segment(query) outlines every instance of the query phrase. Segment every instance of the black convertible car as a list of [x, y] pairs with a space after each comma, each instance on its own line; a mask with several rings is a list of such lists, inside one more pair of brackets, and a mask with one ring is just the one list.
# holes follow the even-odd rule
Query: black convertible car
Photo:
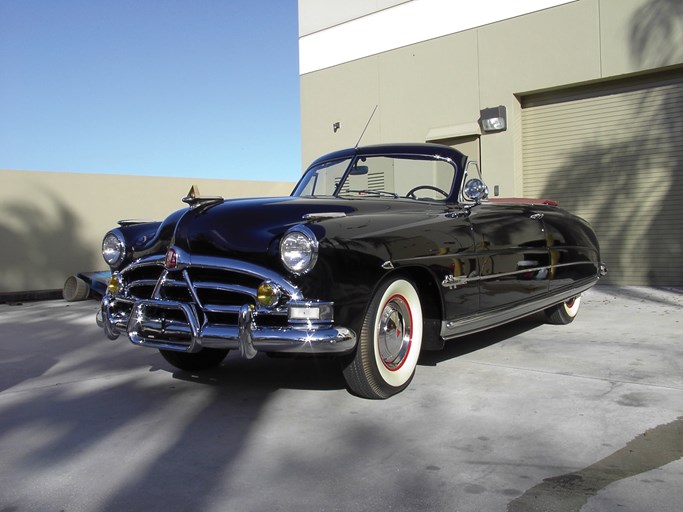
[[289, 197], [227, 200], [199, 195], [194, 187], [183, 200], [189, 205], [159, 222], [121, 222], [103, 238], [103, 256], [113, 273], [96, 320], [111, 340], [124, 332], [133, 344], [157, 349], [169, 363], [183, 370], [196, 371], [218, 366], [231, 348], [250, 359], [259, 352], [337, 356], [350, 390], [363, 398], [386, 398], [404, 389], [412, 379], [421, 350], [440, 350], [446, 341], [544, 310], [550, 323], [567, 324], [576, 317], [582, 292], [594, 285], [605, 269], [600, 260], [598, 241], [589, 224], [550, 201], [517, 199], [489, 201], [476, 164], [451, 147], [429, 144], [395, 144], [353, 148], [328, 154], [313, 162]]

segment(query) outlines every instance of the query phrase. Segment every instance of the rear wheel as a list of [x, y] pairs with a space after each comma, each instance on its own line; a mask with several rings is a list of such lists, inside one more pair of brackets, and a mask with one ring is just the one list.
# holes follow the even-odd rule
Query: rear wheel
[[173, 366], [179, 369], [189, 371], [198, 371], [213, 368], [219, 365], [225, 358], [230, 350], [224, 349], [203, 348], [198, 352], [192, 353], [180, 352], [168, 350], [159, 350], [164, 359]]
[[571, 323], [578, 313], [581, 300], [579, 295], [564, 302], [551, 307], [545, 310], [546, 318], [548, 323], [558, 325], [565, 325]]
[[344, 369], [344, 376], [351, 391], [365, 398], [378, 399], [387, 398], [405, 389], [411, 381], [414, 374], [422, 343], [423, 318], [420, 298], [412, 282], [399, 278], [384, 283], [375, 293], [364, 318], [355, 354]]

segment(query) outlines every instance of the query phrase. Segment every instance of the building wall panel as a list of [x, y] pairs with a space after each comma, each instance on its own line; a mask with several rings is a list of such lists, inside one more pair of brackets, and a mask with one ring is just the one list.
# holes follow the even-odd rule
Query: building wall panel
[[611, 269], [607, 281], [618, 284], [664, 285], [683, 285], [683, 148], [679, 143], [683, 125], [683, 71], [642, 77], [634, 81], [619, 81], [579, 91], [561, 92], [539, 98], [524, 98], [523, 127], [524, 195], [557, 199], [565, 207], [583, 217], [594, 225], [602, 245], [604, 259]]
[[101, 257], [101, 242], [104, 234], [122, 219], [138, 219], [161, 220], [174, 211], [187, 206], [180, 199], [186, 196], [191, 186], [197, 184], [202, 195], [220, 195], [226, 198], [289, 195], [295, 183], [222, 180], [49, 172], [0, 170], [0, 240], [2, 247], [0, 254], [0, 294], [38, 290], [61, 289], [67, 277], [73, 274], [108, 269]]

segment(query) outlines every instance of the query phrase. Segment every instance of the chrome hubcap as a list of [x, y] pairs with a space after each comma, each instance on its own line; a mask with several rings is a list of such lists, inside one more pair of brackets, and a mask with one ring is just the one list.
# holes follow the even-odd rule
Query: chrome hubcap
[[378, 328], [378, 340], [379, 352], [382, 362], [387, 369], [394, 371], [401, 367], [406, 358], [410, 348], [412, 337], [412, 320], [410, 310], [403, 297], [398, 296], [394, 296], [386, 304], [380, 316]]

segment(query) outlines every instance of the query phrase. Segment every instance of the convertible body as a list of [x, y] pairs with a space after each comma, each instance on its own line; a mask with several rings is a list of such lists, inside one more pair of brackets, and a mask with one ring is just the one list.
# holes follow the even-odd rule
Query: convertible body
[[183, 200], [189, 205], [160, 222], [123, 222], [104, 237], [103, 254], [113, 273], [97, 319], [111, 340], [124, 333], [133, 344], [159, 349], [168, 362], [188, 371], [218, 366], [229, 350], [235, 349], [248, 359], [260, 352], [338, 356], [350, 390], [366, 398], [386, 398], [407, 387], [413, 375], [420, 351], [440, 349], [447, 340], [499, 325], [542, 310], [552, 323], [568, 323], [575, 317], [582, 292], [594, 285], [605, 269], [600, 260], [598, 240], [588, 223], [547, 200], [486, 200], [487, 192], [475, 165], [453, 148], [430, 144], [397, 144], [354, 148], [329, 154], [312, 163], [290, 197], [225, 200], [219, 197], [204, 197], [193, 191]]

